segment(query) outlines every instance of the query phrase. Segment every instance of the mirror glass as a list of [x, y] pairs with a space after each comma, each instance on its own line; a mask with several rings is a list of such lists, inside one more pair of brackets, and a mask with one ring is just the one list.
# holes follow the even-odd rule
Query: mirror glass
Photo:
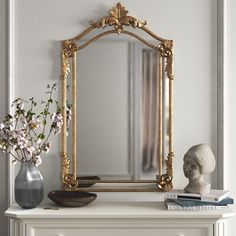
[[[160, 52], [150, 48], [141, 42], [135, 40], [128, 36], [121, 36], [115, 39], [106, 37], [95, 42], [77, 52], [77, 125], [78, 129], [77, 138], [77, 171], [79, 176], [98, 176], [104, 179], [156, 179], [156, 175], [162, 174], [164, 165], [164, 159], [168, 154], [168, 143], [169, 139], [168, 126], [169, 119], [168, 114], [168, 79], [164, 77], [165, 74], [163, 68], [160, 68]], [[162, 101], [159, 101], [160, 87], [160, 69], [163, 75], [162, 86]], [[162, 140], [160, 140], [160, 118], [163, 129]], [[159, 116], [160, 106], [160, 102], [162, 103], [163, 117]], [[72, 145], [69, 133], [69, 146]], [[70, 95], [67, 102], [71, 103]], [[67, 81], [71, 83], [71, 78]]]

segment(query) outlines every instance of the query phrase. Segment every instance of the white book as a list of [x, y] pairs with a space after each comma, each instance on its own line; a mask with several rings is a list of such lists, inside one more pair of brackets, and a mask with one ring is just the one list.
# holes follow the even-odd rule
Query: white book
[[222, 200], [227, 197], [228, 197], [229, 193], [229, 191], [228, 190], [224, 190], [212, 189], [209, 194], [203, 195], [195, 193], [186, 193], [182, 190], [175, 190], [167, 193], [165, 196], [166, 199], [187, 199], [205, 201], [218, 202]]
[[177, 203], [170, 201], [166, 200], [165, 203], [168, 210], [186, 211], [190, 211], [205, 210], [215, 210], [224, 209], [228, 207], [229, 206], [219, 206], [211, 205], [195, 206], [187, 206], [189, 207], [178, 205]]

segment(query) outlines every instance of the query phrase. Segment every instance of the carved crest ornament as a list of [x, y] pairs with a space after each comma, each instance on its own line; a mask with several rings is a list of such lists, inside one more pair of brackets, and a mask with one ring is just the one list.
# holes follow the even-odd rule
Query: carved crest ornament
[[[156, 35], [146, 27], [147, 23], [146, 21], [141, 21], [132, 16], [128, 16], [128, 11], [119, 3], [109, 12], [109, 15], [102, 18], [95, 22], [92, 22], [89, 28], [77, 36], [71, 39], [62, 41], [62, 90], [63, 120], [66, 125], [66, 109], [67, 95], [66, 97], [67, 80], [71, 71], [73, 75], [73, 60], [76, 60], [76, 53], [81, 49], [87, 46], [105, 35], [115, 33], [119, 35], [123, 34], [127, 34], [138, 39], [150, 47], [160, 52], [161, 57], [163, 58], [165, 67], [164, 68], [169, 79], [169, 124], [168, 124], [170, 132], [169, 139], [169, 154], [165, 159], [166, 173], [159, 176], [156, 181], [157, 187], [157, 191], [170, 191], [173, 187], [172, 181], [173, 177], [173, 166], [172, 166], [174, 154], [173, 150], [172, 131], [173, 127], [172, 120], [173, 113], [172, 109], [173, 105], [173, 89], [172, 82], [174, 78], [173, 71], [173, 41], [171, 40], [164, 39]], [[78, 182], [76, 174], [76, 152], [74, 157], [68, 159], [66, 139], [66, 129], [64, 126], [63, 132], [61, 156], [62, 160], [62, 179], [65, 189], [83, 191], [90, 191], [78, 187]], [[158, 45], [149, 42], [139, 36], [139, 35], [127, 30], [130, 26], [134, 29], [137, 28], [144, 31], [155, 40], [159, 41]], [[81, 46], [77, 46], [77, 42], [90, 32], [96, 29], [102, 31]], [[72, 106], [72, 120], [76, 118], [76, 108]], [[76, 72], [73, 76], [76, 81]], [[75, 113], [73, 118], [73, 112]], [[72, 174], [70, 173], [72, 168]], [[102, 189], [101, 191], [107, 191]], [[113, 191], [111, 188], [109, 191]], [[77, 102], [72, 99], [75, 103]]]
[[94, 27], [99, 28], [101, 27], [104, 28], [108, 26], [114, 26], [114, 27], [118, 34], [121, 34], [124, 26], [131, 26], [134, 28], [138, 27], [139, 28], [140, 28], [148, 23], [144, 22], [142, 22], [131, 16], [127, 16], [128, 12], [119, 2], [110, 12], [110, 16], [103, 17], [103, 18], [92, 24]]

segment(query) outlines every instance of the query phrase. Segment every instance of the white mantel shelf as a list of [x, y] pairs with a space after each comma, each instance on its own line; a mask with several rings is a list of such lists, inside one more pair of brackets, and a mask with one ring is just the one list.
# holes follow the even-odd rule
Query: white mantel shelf
[[121, 202], [117, 201], [111, 202], [96, 202], [96, 200], [92, 203], [84, 207], [72, 208], [60, 207], [56, 205], [52, 204], [39, 207], [32, 209], [23, 209], [17, 206], [9, 208], [5, 213], [5, 215], [12, 218], [27, 219], [31, 219], [36, 218], [40, 219], [51, 218], [57, 219], [62, 218], [69, 218], [73, 219], [84, 218], [139, 218], [171, 219], [187, 218], [196, 219], [219, 219], [226, 218], [234, 216], [234, 211], [229, 207], [224, 209], [216, 210], [187, 211], [168, 211], [165, 206], [163, 202], [144, 202], [146, 201], [138, 202]]
[[225, 230], [226, 226], [226, 222], [228, 218], [234, 216], [234, 210], [229, 207], [223, 209], [217, 210], [185, 211], [168, 211], [165, 206], [163, 194], [153, 194], [149, 193], [139, 194], [127, 194], [117, 193], [115, 194], [99, 194], [96, 200], [90, 204], [84, 207], [72, 208], [60, 207], [52, 202], [33, 209], [23, 209], [18, 206], [11, 207], [5, 212], [5, 216], [10, 217], [11, 227], [11, 236], [76, 236], [80, 235], [89, 236], [93, 235], [100, 236], [111, 236], [130, 235], [141, 236], [145, 235], [152, 236], [160, 235], [165, 236], [226, 236]]

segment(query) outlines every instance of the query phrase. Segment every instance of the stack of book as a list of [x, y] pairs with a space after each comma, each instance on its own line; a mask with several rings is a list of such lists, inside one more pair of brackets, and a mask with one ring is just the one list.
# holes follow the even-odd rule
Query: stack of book
[[185, 193], [184, 191], [180, 190], [170, 192], [166, 194], [165, 199], [165, 203], [168, 210], [192, 210], [217, 209], [221, 209], [226, 207], [230, 204], [234, 204], [234, 199], [230, 198], [229, 195], [229, 191], [225, 190], [218, 190], [212, 189], [209, 194], [205, 195], [189, 193]]

